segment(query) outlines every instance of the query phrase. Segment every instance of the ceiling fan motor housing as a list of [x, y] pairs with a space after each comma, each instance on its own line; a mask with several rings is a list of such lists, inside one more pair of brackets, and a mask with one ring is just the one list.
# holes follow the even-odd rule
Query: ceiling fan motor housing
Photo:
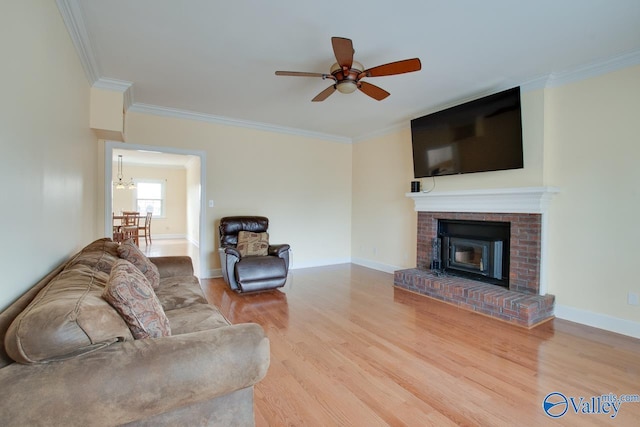
[[364, 69], [363, 65], [356, 61], [352, 61], [352, 65], [348, 72], [343, 71], [342, 67], [338, 63], [334, 63], [330, 69], [330, 73], [336, 78], [336, 88], [339, 92], [347, 94], [353, 92], [357, 89], [358, 77]]

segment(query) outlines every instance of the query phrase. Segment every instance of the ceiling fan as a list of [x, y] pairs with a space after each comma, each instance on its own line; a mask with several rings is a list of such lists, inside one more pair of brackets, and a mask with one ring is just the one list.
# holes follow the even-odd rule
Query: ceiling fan
[[352, 40], [339, 37], [332, 37], [332, 46], [337, 62], [332, 65], [329, 74], [309, 72], [281, 71], [274, 72], [279, 76], [320, 77], [324, 79], [330, 79], [335, 82], [312, 99], [313, 102], [323, 101], [336, 90], [342, 93], [351, 93], [358, 89], [367, 95], [379, 101], [388, 97], [390, 93], [379, 87], [361, 80], [366, 77], [376, 77], [400, 74], [421, 70], [421, 63], [418, 58], [408, 59], [385, 64], [370, 68], [365, 70], [363, 65], [353, 59], [354, 50]]

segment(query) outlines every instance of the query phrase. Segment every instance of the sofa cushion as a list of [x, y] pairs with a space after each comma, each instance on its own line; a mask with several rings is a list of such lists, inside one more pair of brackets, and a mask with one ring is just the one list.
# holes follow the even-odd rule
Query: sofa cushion
[[238, 240], [237, 249], [241, 256], [266, 256], [268, 253], [269, 241], [269, 237], [267, 232], [258, 233], [245, 231], [240, 231], [238, 234]]
[[172, 334], [177, 335], [209, 330], [228, 326], [231, 324], [221, 313], [217, 308], [209, 304], [195, 304], [172, 310], [165, 311], [171, 326]]
[[148, 280], [154, 290], [158, 288], [160, 280], [160, 277], [158, 269], [145, 255], [136, 245], [132, 239], [129, 239], [118, 246], [117, 250], [120, 258], [127, 260], [140, 270]]
[[104, 299], [116, 309], [127, 323], [135, 339], [156, 338], [171, 335], [171, 329], [166, 315], [150, 283], [138, 268], [126, 260], [122, 259], [117, 261], [113, 267], [107, 284], [102, 295]]
[[160, 287], [155, 292], [162, 306], [165, 311], [172, 310], [196, 304], [209, 304], [204, 296], [197, 277], [193, 276], [175, 276], [161, 279]]
[[110, 275], [112, 265], [120, 258], [117, 251], [119, 244], [108, 238], [103, 238], [95, 241], [86, 246], [70, 260], [66, 263], [65, 268], [69, 269], [78, 264], [86, 265], [92, 268]]
[[14, 360], [21, 363], [42, 363], [64, 359], [99, 349], [118, 341], [134, 339], [123, 318], [100, 296], [110, 275], [106, 271], [110, 271], [115, 259], [115, 244], [109, 239], [100, 239], [87, 246], [66, 264], [63, 270], [46, 285], [26, 308], [14, 319], [5, 336], [5, 346], [7, 354]]

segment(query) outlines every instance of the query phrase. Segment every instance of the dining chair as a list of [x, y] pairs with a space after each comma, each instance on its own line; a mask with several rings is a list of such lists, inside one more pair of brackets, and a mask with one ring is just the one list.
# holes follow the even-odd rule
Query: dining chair
[[122, 221], [120, 218], [116, 218], [116, 217], [115, 213], [112, 213], [112, 237], [114, 242], [116, 242], [120, 243], [124, 241], [124, 235], [122, 231], [121, 232]]
[[143, 236], [144, 236], [146, 245], [152, 243], [151, 239], [150, 224], [151, 224], [152, 212], [147, 212], [145, 217], [144, 220], [144, 224], [138, 226], [138, 239]]
[[114, 235], [114, 240], [121, 242], [131, 238], [133, 239], [136, 245], [139, 246], [138, 230], [139, 228], [139, 217], [138, 212], [128, 211], [123, 211], [122, 217], [121, 224], [118, 231], [118, 238], [116, 239]]

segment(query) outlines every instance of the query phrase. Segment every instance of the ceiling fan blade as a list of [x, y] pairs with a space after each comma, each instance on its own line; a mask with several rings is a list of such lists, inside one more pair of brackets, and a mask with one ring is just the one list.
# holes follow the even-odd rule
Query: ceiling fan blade
[[312, 102], [318, 102], [323, 101], [331, 95], [336, 89], [335, 85], [332, 85], [327, 88], [318, 94], [317, 96], [312, 99]]
[[286, 71], [277, 71], [276, 70], [275, 75], [280, 76], [290, 76], [311, 77], [320, 77], [325, 78], [329, 75], [321, 73], [306, 72]]
[[332, 44], [334, 52], [337, 62], [343, 69], [346, 68], [347, 70], [351, 68], [353, 61], [353, 57], [354, 51], [352, 43], [352, 40], [346, 38], [336, 37], [332, 37]]
[[402, 60], [374, 67], [364, 71], [359, 76], [359, 78], [365, 77], [376, 77], [400, 74], [417, 71], [421, 70], [421, 62], [417, 57], [412, 59]]
[[359, 84], [359, 89], [367, 95], [379, 101], [383, 100], [391, 94], [380, 87], [374, 85], [367, 82], [362, 82], [362, 80]]

